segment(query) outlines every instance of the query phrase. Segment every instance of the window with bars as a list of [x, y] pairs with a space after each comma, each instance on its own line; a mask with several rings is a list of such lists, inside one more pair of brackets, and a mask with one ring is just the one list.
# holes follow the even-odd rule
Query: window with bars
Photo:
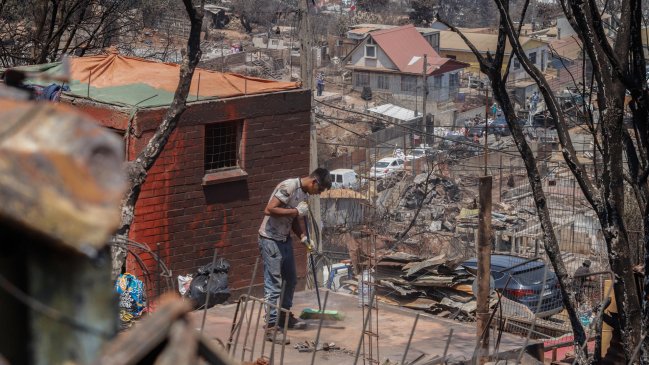
[[417, 78], [416, 76], [408, 75], [402, 75], [401, 78], [401, 91], [412, 92], [416, 91], [417, 85]]
[[370, 82], [370, 78], [369, 73], [357, 72], [356, 74], [355, 72], [356, 78], [355, 86], [361, 87], [364, 86], [369, 86]]
[[388, 90], [390, 88], [389, 81], [389, 76], [387, 75], [379, 75], [381, 74], [377, 75], [377, 88], [380, 89]]
[[239, 146], [242, 123], [241, 121], [235, 121], [231, 122], [224, 122], [205, 125], [205, 146], [204, 167], [206, 172], [230, 169], [235, 168], [239, 166]]

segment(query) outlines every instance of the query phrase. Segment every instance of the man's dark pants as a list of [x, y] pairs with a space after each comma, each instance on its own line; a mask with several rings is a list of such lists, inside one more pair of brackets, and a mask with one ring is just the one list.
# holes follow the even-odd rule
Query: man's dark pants
[[[285, 287], [281, 307], [289, 310], [292, 306], [294, 293], [297, 282], [297, 276], [294, 256], [293, 254], [292, 241], [290, 236], [284, 241], [277, 241], [264, 237], [259, 236], [259, 246], [264, 265], [264, 282], [265, 302], [276, 304], [280, 297], [282, 286], [282, 279], [285, 283]], [[276, 307], [270, 307], [270, 311], [267, 323], [276, 324], [278, 315]]]

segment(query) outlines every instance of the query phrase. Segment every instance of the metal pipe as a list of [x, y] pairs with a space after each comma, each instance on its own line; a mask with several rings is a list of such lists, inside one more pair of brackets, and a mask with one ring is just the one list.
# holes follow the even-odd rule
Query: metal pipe
[[255, 327], [255, 331], [254, 331], [252, 343], [250, 352], [250, 356], [249, 361], [252, 362], [253, 360], [254, 352], [256, 344], [257, 335], [259, 327], [259, 324], [261, 316], [261, 312], [264, 306], [260, 304], [258, 311]]

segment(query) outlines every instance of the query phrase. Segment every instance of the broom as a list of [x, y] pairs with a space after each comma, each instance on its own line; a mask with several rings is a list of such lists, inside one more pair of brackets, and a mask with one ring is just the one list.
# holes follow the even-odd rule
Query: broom
[[[344, 320], [344, 313], [334, 310], [324, 310], [323, 312], [318, 288], [317, 277], [317, 273], [315, 264], [313, 254], [309, 253], [309, 258], [313, 275], [315, 289], [318, 302], [318, 310], [310, 308], [305, 308], [300, 315], [301, 319], [321, 319], [340, 321]], [[307, 238], [310, 242], [310, 237], [308, 227], [308, 223], [305, 215], [304, 220]]]

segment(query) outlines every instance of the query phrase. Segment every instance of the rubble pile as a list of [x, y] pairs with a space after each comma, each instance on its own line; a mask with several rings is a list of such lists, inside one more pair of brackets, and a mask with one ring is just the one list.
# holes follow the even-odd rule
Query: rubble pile
[[415, 176], [411, 181], [406, 180], [396, 183], [392, 183], [390, 187], [380, 192], [376, 204], [384, 213], [384, 217], [395, 223], [395, 233], [399, 232], [408, 225], [418, 210], [415, 225], [431, 232], [442, 231], [452, 232], [454, 228], [454, 222], [453, 217], [459, 213], [458, 206], [462, 203], [463, 193], [458, 185], [449, 180], [424, 173]]
[[472, 293], [471, 286], [474, 279], [473, 275], [454, 270], [457, 264], [454, 260], [448, 260], [443, 254], [427, 259], [401, 252], [385, 254], [378, 260], [374, 279], [377, 287], [377, 295], [385, 301], [392, 302], [408, 308], [423, 310], [436, 315], [461, 321], [474, 321], [476, 307], [476, 303]]

